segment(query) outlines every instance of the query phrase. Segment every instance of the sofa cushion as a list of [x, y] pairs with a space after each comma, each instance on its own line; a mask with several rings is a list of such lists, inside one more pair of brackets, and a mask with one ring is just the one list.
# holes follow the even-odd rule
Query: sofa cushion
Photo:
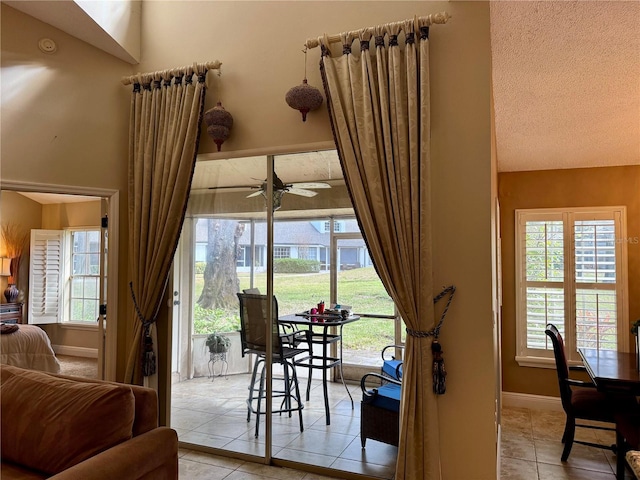
[[[158, 427], [158, 399], [156, 391], [151, 388], [135, 385], [127, 385], [131, 390], [134, 396], [135, 402], [135, 409], [133, 429], [133, 436], [136, 436]], [[98, 383], [104, 383], [122, 385], [118, 383], [80, 377], [67, 376], [56, 374], [51, 374], [57, 377], [72, 380], [77, 382]]]
[[0, 387], [0, 430], [2, 459], [50, 474], [56, 474], [102, 451], [131, 438], [134, 415], [134, 397], [129, 386], [101, 383], [85, 383], [56, 377], [40, 372], [30, 371], [2, 365], [2, 370], [11, 369], [13, 375], [3, 375]]

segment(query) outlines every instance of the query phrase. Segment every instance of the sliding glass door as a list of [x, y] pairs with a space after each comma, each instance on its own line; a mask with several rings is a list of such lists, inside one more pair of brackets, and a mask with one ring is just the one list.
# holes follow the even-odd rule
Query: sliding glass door
[[[395, 447], [368, 444], [369, 456], [362, 456], [359, 436], [359, 381], [364, 372], [379, 370], [382, 345], [396, 343], [397, 334], [393, 305], [376, 274], [359, 230], [335, 151], [294, 154], [197, 162], [193, 186], [176, 263], [172, 346], [171, 423], [184, 447], [208, 448], [229, 455], [308, 464], [350, 472], [387, 476], [395, 464]], [[344, 382], [334, 364], [327, 368], [325, 382], [320, 368], [311, 374], [300, 360], [305, 355], [322, 356], [323, 342], [287, 344], [305, 352], [290, 361], [287, 367], [275, 357], [273, 366], [265, 369], [265, 382], [261, 385], [262, 369], [268, 366], [269, 355], [246, 352], [238, 293], [247, 291], [264, 295], [272, 291], [277, 303], [277, 317], [296, 317], [323, 304], [328, 310], [336, 304], [351, 305], [351, 312], [360, 314], [362, 318], [339, 329], [314, 325], [314, 332], [326, 332], [331, 339], [343, 333], [342, 341], [328, 342], [325, 356], [344, 359]], [[296, 396], [296, 380], [302, 407], [302, 429], [293, 398], [279, 395], [284, 389]], [[273, 411], [293, 409], [292, 413], [264, 415], [270, 397]], [[285, 331], [273, 312], [273, 328]], [[263, 397], [258, 415], [256, 397]], [[269, 175], [268, 166], [273, 161], [274, 171]], [[374, 462], [371, 452], [381, 454]]]

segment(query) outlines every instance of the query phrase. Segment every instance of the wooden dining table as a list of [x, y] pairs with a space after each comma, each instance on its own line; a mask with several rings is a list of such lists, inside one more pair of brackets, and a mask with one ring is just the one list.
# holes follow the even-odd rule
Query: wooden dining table
[[635, 353], [582, 348], [578, 350], [587, 372], [598, 390], [604, 392], [629, 392], [635, 395], [640, 395], [640, 373], [637, 363], [637, 357]]

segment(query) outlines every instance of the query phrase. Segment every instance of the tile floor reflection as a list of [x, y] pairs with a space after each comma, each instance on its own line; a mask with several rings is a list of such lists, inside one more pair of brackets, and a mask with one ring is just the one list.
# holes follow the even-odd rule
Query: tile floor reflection
[[[359, 402], [361, 395], [359, 385], [348, 385], [354, 399], [354, 411], [341, 384], [329, 383], [329, 396], [331, 408], [331, 426], [325, 424], [321, 383], [314, 379], [310, 400], [303, 411], [304, 432], [300, 432], [297, 415], [290, 417], [273, 416], [273, 457], [337, 469], [334, 478], [340, 478], [340, 471], [363, 474], [370, 478], [393, 479], [398, 448], [368, 439], [366, 450], [361, 450], [359, 434]], [[575, 444], [567, 462], [560, 461], [563, 446], [561, 439], [565, 417], [563, 412], [506, 407], [502, 411], [501, 480], [615, 480], [616, 457], [611, 451]], [[241, 375], [234, 375], [227, 378], [200, 378], [173, 385], [172, 427], [177, 430], [180, 441], [262, 456], [264, 450], [264, 427], [262, 418], [259, 438], [254, 437], [255, 420], [246, 421], [246, 401], [248, 379]], [[187, 448], [181, 448], [179, 463], [181, 480], [243, 479], [318, 480], [329, 478], [301, 471], [265, 465], [193, 451]], [[614, 444], [614, 432], [577, 428], [576, 438], [606, 444]], [[477, 478], [449, 480], [494, 480]], [[628, 471], [625, 479], [633, 480], [632, 474]], [[306, 387], [305, 381], [301, 381], [301, 389]]]

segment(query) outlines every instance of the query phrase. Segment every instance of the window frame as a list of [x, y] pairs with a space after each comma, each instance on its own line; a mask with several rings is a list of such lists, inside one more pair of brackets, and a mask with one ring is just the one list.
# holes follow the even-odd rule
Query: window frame
[[546, 349], [528, 348], [527, 343], [527, 320], [526, 267], [524, 245], [524, 229], [527, 221], [552, 221], [561, 219], [563, 224], [564, 277], [563, 279], [565, 331], [564, 336], [568, 363], [572, 365], [581, 364], [576, 344], [576, 284], [575, 251], [575, 222], [583, 220], [613, 219], [615, 228], [616, 298], [617, 336], [617, 350], [627, 352], [629, 347], [628, 279], [626, 206], [605, 206], [599, 207], [515, 209], [515, 266], [516, 280], [515, 284], [516, 336], [516, 360], [520, 366], [555, 368], [555, 362], [552, 349], [549, 342]]
[[[274, 245], [273, 252], [273, 256], [274, 260], [277, 259], [287, 259], [291, 258], [292, 250], [291, 246], [287, 245]], [[276, 252], [278, 252], [278, 255], [276, 255]], [[282, 256], [285, 255], [286, 253], [286, 256]]]
[[[65, 244], [64, 261], [65, 267], [63, 273], [63, 280], [64, 284], [63, 293], [63, 309], [60, 323], [69, 326], [76, 326], [97, 327], [97, 320], [99, 316], [100, 302], [100, 277], [101, 273], [100, 264], [102, 261], [100, 249], [100, 237], [102, 234], [100, 227], [72, 227], [64, 229]], [[96, 299], [91, 299], [83, 296], [81, 300], [95, 300], [97, 302], [96, 315], [96, 320], [71, 320], [71, 312], [73, 300], [79, 298], [73, 296], [73, 281], [74, 277], [91, 278], [95, 278], [97, 282], [96, 295]], [[73, 268], [74, 253], [73, 234], [83, 232], [87, 234], [91, 232], [98, 234], [98, 251], [93, 253], [89, 251], [81, 253], [84, 255], [89, 255], [94, 254], [98, 256], [98, 272], [94, 274], [73, 275]]]

